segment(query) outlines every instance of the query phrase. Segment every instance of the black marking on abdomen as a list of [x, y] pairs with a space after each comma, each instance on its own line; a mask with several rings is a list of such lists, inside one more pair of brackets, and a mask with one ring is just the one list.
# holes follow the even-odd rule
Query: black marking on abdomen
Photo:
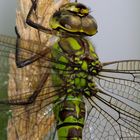
[[62, 127], [69, 126], [78, 126], [83, 128], [85, 126], [83, 124], [79, 123], [72, 123], [68, 122], [70, 123], [65, 123], [58, 125], [57, 124], [57, 129], [58, 129]]

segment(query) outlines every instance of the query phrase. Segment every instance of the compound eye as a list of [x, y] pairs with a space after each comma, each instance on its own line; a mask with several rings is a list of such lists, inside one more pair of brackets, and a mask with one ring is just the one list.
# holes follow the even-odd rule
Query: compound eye
[[92, 16], [89, 15], [87, 16], [86, 17], [82, 19], [82, 27], [84, 31], [85, 32], [89, 35], [93, 35], [97, 33], [97, 24], [95, 20]]
[[81, 25], [81, 21], [79, 17], [77, 15], [76, 17], [71, 15], [67, 16], [66, 16], [61, 19], [60, 24], [65, 28], [69, 30], [78, 30], [79, 29]]

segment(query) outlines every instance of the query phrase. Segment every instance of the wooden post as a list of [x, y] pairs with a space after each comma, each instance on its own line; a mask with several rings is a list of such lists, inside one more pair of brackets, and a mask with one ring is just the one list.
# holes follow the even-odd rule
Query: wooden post
[[[49, 130], [49, 125], [50, 127], [52, 123], [53, 125], [54, 117], [52, 113], [48, 118], [45, 118], [45, 116], [43, 113], [46, 107], [45, 107], [41, 110], [42, 107], [46, 104], [45, 100], [40, 99], [48, 92], [48, 91], [53, 89], [46, 89], [41, 92], [42, 97], [38, 97], [36, 102], [31, 105], [22, 106], [14, 107], [11, 108], [13, 116], [9, 121], [8, 128], [8, 139], [10, 140], [14, 140], [18, 139], [23, 140], [42, 140], [47, 134]], [[47, 70], [41, 67], [42, 63], [45, 63], [45, 65], [49, 65], [49, 63], [44, 61], [39, 61], [24, 68], [17, 68], [15, 64], [15, 62], [10, 62], [10, 72], [12, 73], [10, 77], [9, 78], [9, 88], [8, 93], [10, 100], [13, 97], [17, 96], [17, 98], [22, 99], [26, 98], [31, 95], [33, 90], [34, 90], [38, 83], [42, 74]], [[47, 46], [53, 43], [53, 42], [49, 41], [52, 36], [41, 32], [29, 26], [25, 23], [26, 18], [30, 8], [31, 8], [32, 2], [30, 2], [34, 0], [18, 0], [19, 4], [19, 8], [17, 11], [16, 25], [19, 33], [21, 37], [24, 41], [21, 41], [23, 47], [28, 50], [33, 48], [39, 50], [39, 49], [43, 49], [41, 45], [37, 45], [36, 47], [33, 47], [31, 41], [34, 42], [40, 42], [46, 44]], [[49, 19], [52, 14], [57, 10], [58, 10], [61, 5], [68, 2], [68, 0], [60, 0], [56, 2], [57, 1], [51, 0], [39, 0], [38, 2], [36, 11], [33, 16], [34, 22], [39, 23], [46, 27], [49, 27]], [[49, 78], [45, 84], [46, 88], [47, 87], [52, 84], [51, 83], [51, 78]], [[11, 57], [14, 57], [14, 54], [11, 54]], [[37, 75], [34, 78], [33, 75]]]

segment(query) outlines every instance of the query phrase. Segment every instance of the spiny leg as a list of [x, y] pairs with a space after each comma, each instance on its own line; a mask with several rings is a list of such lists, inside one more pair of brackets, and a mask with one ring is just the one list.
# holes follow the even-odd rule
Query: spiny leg
[[16, 100], [18, 99], [14, 100], [10, 100], [4, 101], [6, 100], [0, 101], [0, 104], [4, 104], [15, 105], [25, 105], [32, 104], [34, 102], [38, 95], [41, 91], [43, 87], [45, 84], [45, 83], [47, 80], [49, 76], [49, 74], [47, 70], [46, 71], [42, 77], [41, 82], [39, 82], [39, 83], [32, 95], [31, 95], [25, 100]]
[[34, 22], [34, 21], [31, 20], [31, 17], [33, 13], [36, 9], [38, 1], [39, 0], [34, 0], [34, 2], [32, 1], [33, 4], [32, 5], [30, 9], [26, 19], [26, 23], [32, 27], [40, 31], [42, 31], [48, 34], [52, 34], [56, 35], [57, 31], [52, 30], [45, 27], [39, 24]]
[[34, 62], [38, 60], [49, 53], [50, 53], [50, 51], [49, 47], [46, 47], [46, 49], [39, 52], [33, 55], [27, 59], [23, 60], [24, 61], [19, 60], [20, 54], [19, 55], [20, 47], [20, 36], [17, 30], [17, 28], [15, 28], [17, 36], [16, 47], [16, 55], [15, 53], [16, 59], [16, 64], [18, 68], [20, 68], [28, 65], [33, 63]]

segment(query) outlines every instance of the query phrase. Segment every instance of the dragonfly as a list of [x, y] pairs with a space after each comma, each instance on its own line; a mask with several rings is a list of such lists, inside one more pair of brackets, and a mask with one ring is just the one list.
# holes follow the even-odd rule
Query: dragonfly
[[[0, 134], [3, 136], [10, 132], [11, 137], [7, 136], [9, 138], [26, 140], [31, 139], [53, 140], [57, 139], [62, 140], [124, 140], [131, 139], [136, 140], [140, 139], [140, 60], [126, 60], [107, 62], [101, 63], [93, 45], [86, 37], [95, 35], [97, 32], [97, 24], [95, 19], [90, 14], [89, 8], [85, 5], [76, 1], [61, 6], [51, 17], [49, 21], [51, 29], [45, 27], [38, 23], [33, 22], [31, 14], [36, 13], [38, 0], [34, 0], [27, 16], [26, 20], [27, 24], [45, 34], [50, 34], [58, 37], [58, 40], [53, 43], [53, 45], [48, 45], [46, 41], [38, 40], [31, 40], [23, 39], [16, 28], [17, 39], [2, 35], [0, 37], [0, 65], [0, 109], [1, 117]], [[6, 129], [2, 129], [2, 127], [7, 127]], [[2, 81], [9, 81], [8, 83]], [[6, 93], [8, 89], [8, 96]]]

